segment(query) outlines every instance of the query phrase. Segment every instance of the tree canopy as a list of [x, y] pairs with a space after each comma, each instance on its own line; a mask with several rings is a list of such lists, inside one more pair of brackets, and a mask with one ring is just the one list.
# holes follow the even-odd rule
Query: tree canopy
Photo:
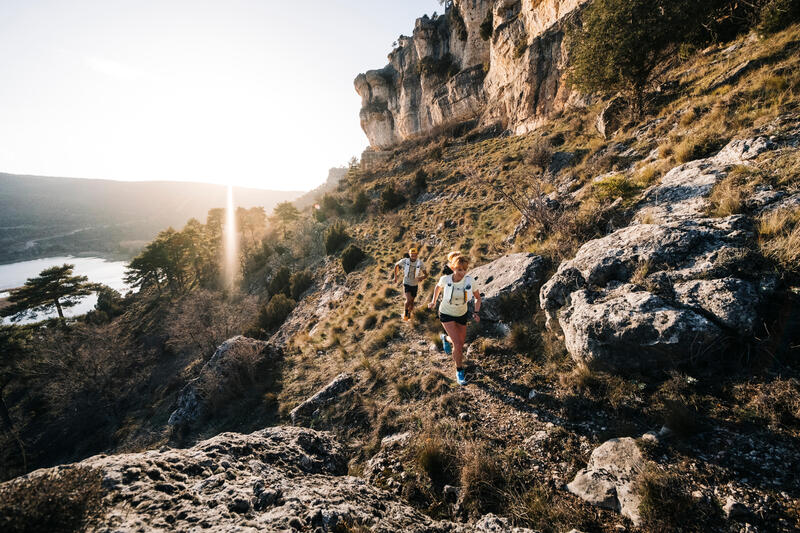
[[1, 311], [2, 316], [11, 316], [13, 320], [20, 320], [27, 317], [34, 317], [38, 314], [56, 308], [60, 320], [64, 320], [63, 308], [72, 307], [78, 303], [82, 297], [89, 295], [95, 290], [96, 286], [88, 282], [87, 276], [73, 276], [74, 264], [64, 264], [43, 270], [37, 277], [29, 278], [22, 287], [10, 291], [9, 301], [11, 305]]

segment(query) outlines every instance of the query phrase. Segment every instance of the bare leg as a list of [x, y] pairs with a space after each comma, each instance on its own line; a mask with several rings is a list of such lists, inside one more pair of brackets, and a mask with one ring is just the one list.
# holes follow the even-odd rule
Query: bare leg
[[406, 316], [410, 317], [410, 315], [412, 307], [413, 297], [411, 293], [409, 292], [405, 292], [404, 294], [405, 298], [405, 302], [404, 307], [405, 311], [404, 313], [404, 317]]
[[466, 332], [466, 326], [461, 325], [451, 321], [451, 322], [442, 323], [444, 328], [453, 343], [453, 358], [457, 368], [462, 368], [463, 362], [463, 348]]

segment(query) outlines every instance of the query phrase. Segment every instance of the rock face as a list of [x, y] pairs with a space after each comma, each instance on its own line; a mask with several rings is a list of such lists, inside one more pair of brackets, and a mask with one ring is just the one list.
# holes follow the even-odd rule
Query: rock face
[[678, 363], [703, 357], [722, 347], [720, 339], [751, 335], [759, 319], [759, 306], [773, 288], [768, 280], [761, 279], [755, 253], [751, 251], [754, 244], [754, 229], [750, 220], [742, 215], [714, 219], [706, 218], [707, 198], [714, 184], [725, 176], [733, 165], [744, 164], [774, 146], [766, 137], [731, 142], [716, 155], [676, 167], [645, 193], [633, 225], [584, 244], [573, 259], [562, 263], [555, 274], [540, 290], [540, 304], [547, 314], [549, 328], [557, 320], [563, 332], [567, 348], [576, 362], [617, 372], [659, 372]]
[[544, 270], [544, 262], [541, 257], [531, 253], [517, 253], [504, 256], [492, 262], [470, 270], [469, 275], [475, 279], [480, 290], [482, 298], [482, 304], [480, 314], [483, 319], [495, 322], [500, 321], [502, 304], [503, 299], [525, 291], [536, 291], [543, 280]]
[[406, 139], [433, 132], [436, 127], [479, 118], [484, 123], [501, 123], [520, 134], [535, 127], [551, 114], [561, 109], [571, 96], [563, 81], [566, 58], [561, 25], [564, 18], [588, 0], [455, 0], [445, 14], [432, 18], [425, 16], [417, 20], [411, 37], [401, 36], [385, 68], [360, 74], [355, 80], [355, 87], [362, 99], [361, 124], [373, 148], [386, 149]]
[[644, 460], [634, 439], [627, 437], [607, 441], [593, 451], [586, 468], [578, 472], [572, 482], [566, 486], [569, 491], [593, 505], [614, 510], [629, 518], [637, 527], [642, 522], [638, 509], [641, 499], [635, 488], [635, 482], [644, 465]]
[[186, 426], [196, 421], [205, 414], [209, 398], [204, 396], [208, 394], [224, 394], [224, 390], [229, 378], [238, 371], [241, 363], [238, 357], [245, 353], [249, 357], [255, 357], [260, 360], [271, 359], [277, 359], [282, 356], [282, 352], [270, 343], [241, 336], [237, 336], [223, 342], [217, 349], [211, 358], [202, 368], [199, 376], [187, 384], [180, 393], [177, 407], [170, 416], [168, 424], [172, 426]]
[[365, 528], [377, 532], [406, 531], [420, 533], [492, 532], [525, 533], [531, 530], [513, 528], [503, 519], [488, 515], [473, 526], [436, 521], [397, 501], [396, 497], [358, 478], [346, 476], [347, 462], [342, 448], [331, 435], [304, 428], [275, 427], [248, 434], [222, 433], [189, 449], [174, 449], [108, 456], [96, 456], [75, 464], [39, 470], [1, 485], [3, 490], [25, 490], [27, 480], [48, 474], [58, 476], [74, 468], [87, 468], [101, 473], [104, 493], [102, 515], [94, 520], [86, 531], [108, 533], [122, 531], [208, 531], [214, 532], [301, 531], [329, 532]]

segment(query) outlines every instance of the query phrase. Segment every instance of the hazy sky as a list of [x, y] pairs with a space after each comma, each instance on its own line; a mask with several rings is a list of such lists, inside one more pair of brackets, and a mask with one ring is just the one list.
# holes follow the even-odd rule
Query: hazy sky
[[328, 167], [343, 165], [368, 145], [358, 123], [360, 100], [351, 83], [359, 72], [384, 66], [393, 41], [401, 34], [410, 34], [416, 17], [442, 9], [436, 0], [310, 0], [305, 2], [264, 0], [0, 0], [0, 172], [128, 180], [192, 180], [267, 188], [302, 190], [313, 188], [326, 179]]

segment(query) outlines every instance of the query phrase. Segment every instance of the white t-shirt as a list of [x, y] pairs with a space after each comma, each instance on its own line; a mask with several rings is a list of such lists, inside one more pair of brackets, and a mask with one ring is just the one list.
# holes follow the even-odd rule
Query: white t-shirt
[[[469, 276], [465, 276], [460, 282], [454, 282], [451, 275], [443, 275], [436, 285], [442, 288], [442, 300], [439, 306], [439, 313], [457, 317], [464, 315], [468, 310], [468, 302], [473, 294], [478, 290], [475, 281]], [[449, 289], [452, 285], [452, 291]]]
[[402, 269], [406, 269], [408, 265], [407, 272], [404, 276], [403, 283], [410, 286], [416, 286], [418, 283], [416, 279], [417, 269], [421, 275], [424, 268], [424, 263], [419, 259], [413, 261], [409, 258], [403, 258], [395, 264]]

